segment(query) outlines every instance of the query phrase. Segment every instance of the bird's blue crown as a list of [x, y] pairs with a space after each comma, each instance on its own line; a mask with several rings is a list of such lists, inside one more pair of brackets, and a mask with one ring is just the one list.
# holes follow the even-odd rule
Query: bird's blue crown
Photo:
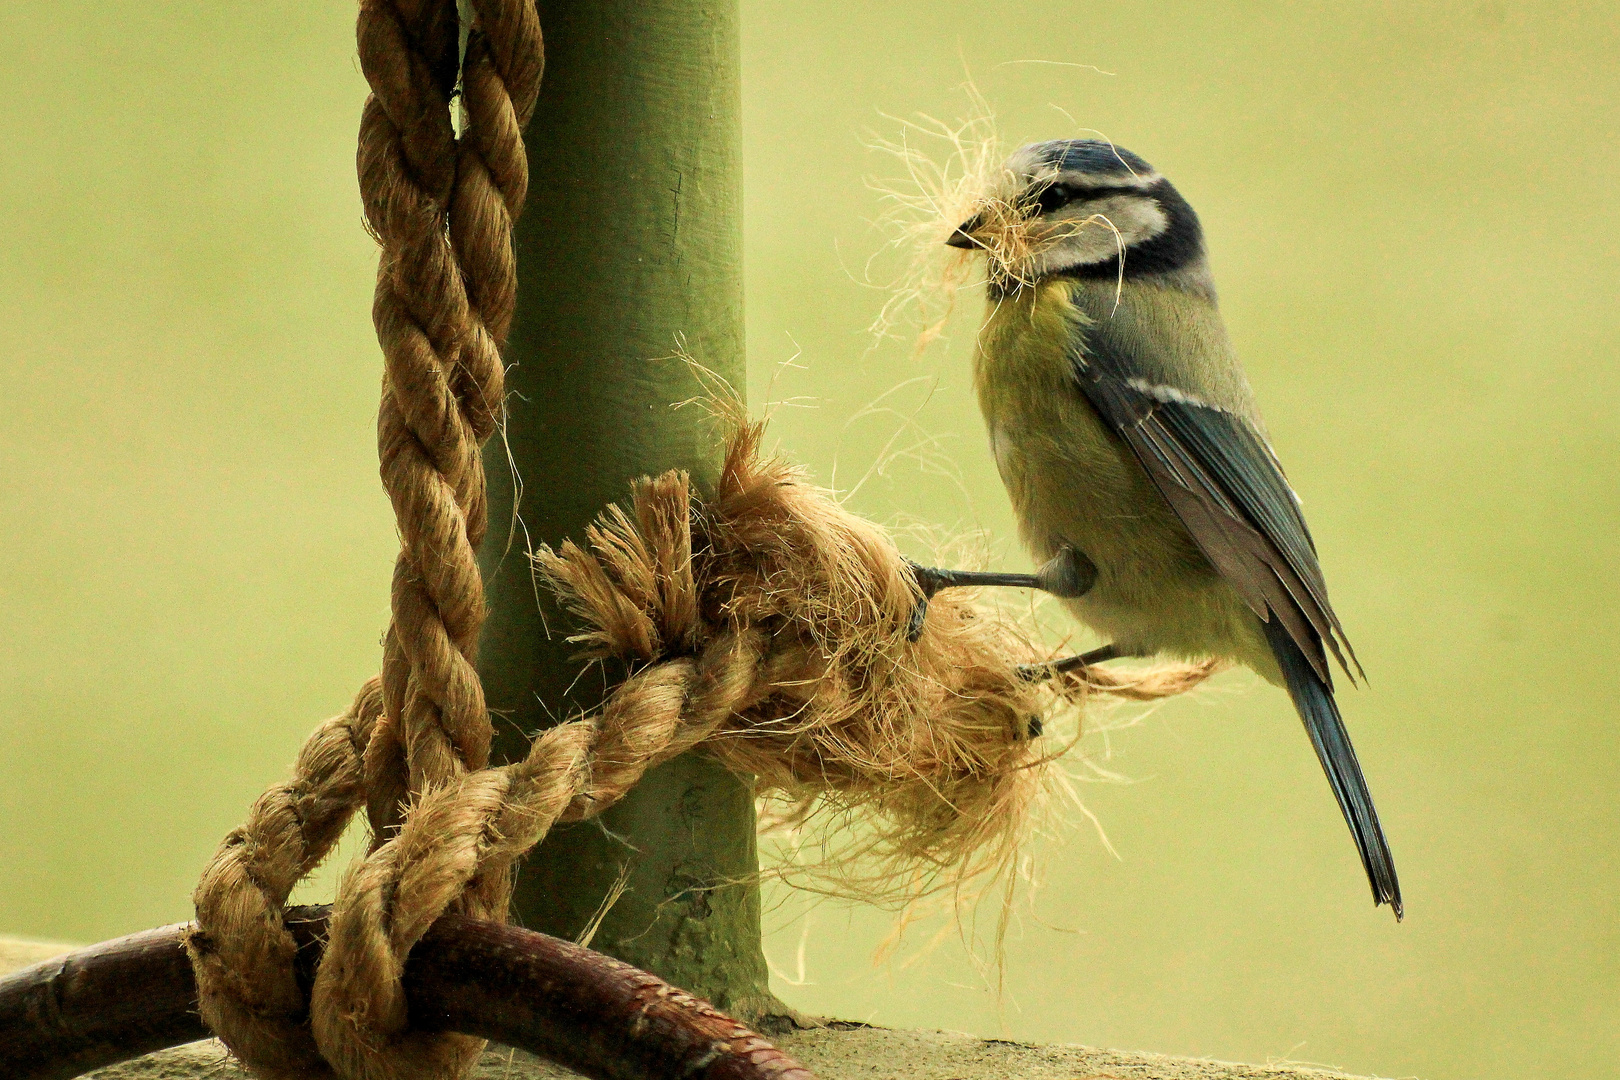
[[1154, 173], [1152, 166], [1134, 153], [1111, 143], [1099, 140], [1053, 140], [1033, 147], [1042, 162], [1059, 170], [1099, 176], [1141, 177]]

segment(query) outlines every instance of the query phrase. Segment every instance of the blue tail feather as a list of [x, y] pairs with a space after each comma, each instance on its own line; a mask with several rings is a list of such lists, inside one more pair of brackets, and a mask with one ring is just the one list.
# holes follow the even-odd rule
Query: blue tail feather
[[1394, 864], [1370, 793], [1329, 684], [1319, 676], [1301, 649], [1275, 616], [1265, 624], [1268, 640], [1285, 678], [1286, 684], [1358, 847], [1377, 904], [1389, 903], [1398, 919], [1403, 916], [1403, 906]]

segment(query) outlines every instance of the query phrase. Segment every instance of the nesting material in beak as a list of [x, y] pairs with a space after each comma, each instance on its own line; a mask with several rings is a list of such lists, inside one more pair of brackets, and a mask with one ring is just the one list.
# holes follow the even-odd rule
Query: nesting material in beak
[[[915, 350], [918, 355], [943, 335], [950, 313], [965, 286], [987, 283], [1014, 286], [1024, 283], [1020, 260], [1032, 245], [1023, 206], [1014, 204], [1028, 182], [1006, 170], [1007, 150], [996, 136], [990, 108], [972, 87], [968, 87], [972, 116], [952, 124], [925, 117], [904, 124], [903, 138], [874, 144], [895, 156], [904, 167], [904, 176], [872, 182], [889, 203], [881, 222], [890, 229], [892, 246], [911, 255], [891, 286], [891, 294], [870, 329], [882, 337], [903, 321], [918, 325]], [[930, 141], [944, 154], [938, 161], [924, 152]]]

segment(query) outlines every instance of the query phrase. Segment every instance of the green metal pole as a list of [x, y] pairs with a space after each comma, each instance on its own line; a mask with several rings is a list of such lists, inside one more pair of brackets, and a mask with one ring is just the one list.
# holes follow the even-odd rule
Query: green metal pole
[[[686, 365], [670, 357], [681, 346], [742, 392], [745, 378], [742, 288], [739, 29], [738, 0], [541, 0], [547, 58], [540, 99], [527, 137], [532, 174], [527, 207], [517, 230], [520, 300], [508, 348], [510, 402], [506, 443], [494, 438], [484, 452], [491, 486], [491, 526], [481, 554], [492, 612], [482, 634], [480, 667], [497, 730], [496, 759], [520, 757], [532, 732], [597, 704], [605, 688], [598, 673], [583, 678], [564, 638], [570, 623], [531, 581], [525, 547], [575, 537], [607, 503], [625, 500], [629, 480], [675, 468], [689, 469], [701, 489], [717, 474], [720, 446], [697, 410], [671, 407], [703, 392]], [[700, 755], [688, 754], [655, 770], [601, 820], [557, 829], [525, 863], [514, 896], [514, 917], [525, 926], [573, 939], [591, 922], [624, 872], [627, 886], [599, 923], [591, 944], [755, 1021], [783, 1011], [770, 995], [761, 945], [754, 807], [748, 785]]]

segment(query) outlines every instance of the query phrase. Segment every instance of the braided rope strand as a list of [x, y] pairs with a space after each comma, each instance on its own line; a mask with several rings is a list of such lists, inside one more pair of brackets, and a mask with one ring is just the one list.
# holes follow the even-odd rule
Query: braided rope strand
[[[373, 24], [386, 47], [375, 70], [362, 61], [379, 107], [366, 109], [361, 135], [362, 182], [378, 194], [367, 197], [368, 219], [383, 246], [374, 313], [387, 371], [378, 434], [383, 477], [399, 523], [402, 546], [394, 577], [392, 625], [385, 643], [383, 685], [389, 715], [367, 757], [373, 789], [369, 805], [377, 849], [344, 880], [334, 909], [332, 937], [312, 999], [312, 1027], [322, 1051], [344, 1076], [455, 1076], [471, 1065], [483, 1043], [459, 1035], [410, 1035], [400, 981], [408, 950], [437, 915], [452, 909], [477, 917], [504, 919], [510, 892], [509, 858], [484, 873], [457, 871], [456, 847], [419, 828], [387, 844], [409, 799], [421, 817], [437, 791], [453, 789], [501, 797], [484, 773], [492, 732], [473, 658], [485, 604], [475, 553], [488, 525], [485, 480], [478, 448], [495, 430], [504, 393], [503, 345], [515, 307], [516, 269], [511, 233], [529, 182], [522, 133], [538, 95], [542, 49], [533, 0], [486, 0], [476, 5], [462, 72], [463, 132], [453, 149], [442, 141], [440, 101], [409, 76], [434, 65], [403, 63], [388, 30], [404, 23], [397, 10], [362, 8], [362, 55]], [[428, 188], [433, 175], [417, 166], [416, 151], [455, 164], [449, 188]], [[418, 115], [426, 102], [434, 118], [414, 142], [397, 118]]]
[[[381, 473], [402, 539], [392, 584], [393, 619], [384, 643], [383, 690], [388, 722], [383, 736], [403, 744], [403, 753], [384, 742], [367, 757], [377, 786], [404, 758], [408, 794], [484, 766], [491, 734], [472, 654], [483, 615], [483, 595], [468, 518], [481, 516], [483, 481], [476, 434], [452, 385], [471, 314], [460, 268], [447, 240], [448, 212], [456, 177], [456, 141], [450, 114], [459, 29], [453, 1], [365, 0], [360, 7], [357, 30], [361, 68], [373, 90], [362, 113], [357, 162], [367, 223], [382, 247], [372, 314], [384, 360], [384, 386], [377, 427]], [[373, 828], [379, 842], [396, 823], [400, 807], [372, 802]]]
[[[475, 18], [468, 36], [461, 74], [463, 120], [450, 213], [450, 241], [465, 278], [473, 319], [468, 325], [454, 384], [457, 396], [478, 440], [487, 439], [495, 428], [503, 395], [504, 371], [500, 350], [507, 338], [516, 304], [516, 261], [512, 243], [513, 227], [526, 199], [529, 176], [523, 133], [533, 113], [544, 68], [539, 24], [533, 1], [480, 0], [472, 5]], [[469, 520], [469, 532], [482, 536], [485, 527], [481, 498]]]

